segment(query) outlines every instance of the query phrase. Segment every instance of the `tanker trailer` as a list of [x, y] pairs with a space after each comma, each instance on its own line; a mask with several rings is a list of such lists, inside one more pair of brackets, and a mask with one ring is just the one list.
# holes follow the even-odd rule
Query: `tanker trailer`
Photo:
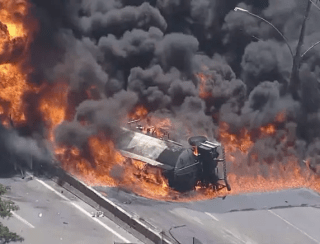
[[216, 190], [220, 190], [226, 187], [229, 192], [232, 189], [228, 183], [227, 178], [225, 155], [224, 148], [218, 141], [214, 140], [209, 141], [205, 136], [197, 136], [189, 138], [187, 142], [183, 145], [167, 138], [157, 138], [151, 133], [142, 133], [141, 126], [137, 126], [137, 131], [122, 127], [121, 132], [116, 141], [116, 146], [124, 156], [130, 158], [141, 161], [150, 165], [161, 168], [164, 176], [168, 179], [169, 186], [178, 191], [184, 192], [192, 190], [198, 185], [208, 187], [212, 187]]

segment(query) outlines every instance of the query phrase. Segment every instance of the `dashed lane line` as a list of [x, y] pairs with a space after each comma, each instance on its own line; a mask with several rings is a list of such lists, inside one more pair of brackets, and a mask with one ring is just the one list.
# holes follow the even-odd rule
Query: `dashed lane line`
[[35, 180], [51, 191], [58, 195], [58, 196], [62, 198], [72, 205], [81, 212], [96, 222], [104, 228], [116, 236], [120, 239], [127, 243], [130, 243], [130, 241], [125, 238], [110, 227], [98, 219], [96, 218], [92, 218], [91, 214], [81, 207], [57, 191], [49, 185], [43, 181], [34, 177], [34, 181]]
[[303, 234], [305, 235], [310, 239], [319, 244], [320, 244], [320, 242], [312, 237], [304, 231], [299, 228], [288, 221], [279, 215], [274, 212], [275, 211], [269, 210], [267, 211], [269, 212], [275, 216], [279, 218], [286, 223], [292, 227], [299, 231]]
[[209, 216], [213, 219], [217, 221], [219, 221], [219, 219], [210, 213], [206, 212], [204, 213]]
[[33, 225], [23, 218], [16, 213], [12, 211], [11, 210], [12, 215], [23, 223], [31, 228], [35, 228]]
[[[224, 230], [227, 233], [233, 238], [235, 239], [233, 240], [229, 240], [232, 241], [234, 243], [247, 243], [247, 241], [243, 240], [242, 237], [234, 233], [230, 230], [224, 227], [221, 227], [223, 231]], [[205, 212], [205, 214], [209, 216], [216, 221], [219, 222], [219, 219], [215, 216], [212, 214], [208, 212]]]

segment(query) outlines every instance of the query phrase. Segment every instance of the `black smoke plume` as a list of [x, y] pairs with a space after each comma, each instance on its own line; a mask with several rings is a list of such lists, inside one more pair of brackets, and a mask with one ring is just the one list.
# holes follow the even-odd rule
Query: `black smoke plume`
[[[29, 13], [39, 21], [39, 30], [35, 36], [31, 48], [31, 55], [27, 62], [34, 68], [29, 78], [30, 82], [40, 83], [45, 81], [52, 82], [62, 79], [68, 82], [73, 93], [81, 94], [94, 85], [99, 91], [95, 100], [85, 100], [78, 103], [77, 112], [72, 122], [64, 122], [56, 131], [56, 138], [59, 143], [81, 146], [89, 136], [100, 130], [110, 134], [128, 112], [137, 105], [143, 105], [151, 112], [182, 121], [186, 121], [193, 134], [205, 133], [217, 137], [218, 128], [221, 122], [228, 122], [231, 132], [236, 133], [243, 128], [252, 130], [274, 122], [279, 113], [285, 112], [286, 120], [281, 123], [279, 130], [287, 131], [287, 123], [296, 124], [296, 144], [295, 153], [304, 158], [309, 155], [314, 158], [319, 154], [320, 120], [319, 105], [320, 45], [308, 53], [304, 58], [300, 73], [302, 100], [296, 102], [286, 92], [292, 65], [292, 58], [284, 41], [270, 26], [259, 20], [240, 12], [232, 11], [236, 6], [245, 8], [269, 20], [286, 36], [293, 50], [296, 45], [305, 7], [304, 0], [261, 0], [257, 1], [249, 0], [214, 1], [204, 0], [137, 0], [133, 1], [121, 0], [59, 0], [53, 1], [31, 0], [32, 7]], [[308, 21], [304, 48], [320, 39], [320, 31], [318, 27], [320, 14], [316, 9], [312, 9]], [[279, 144], [279, 138], [275, 137], [258, 142], [257, 147], [271, 147], [268, 160], [282, 154], [283, 146], [272, 148]], [[206, 84], [202, 85], [198, 74], [203, 74], [206, 78]], [[80, 123], [81, 120], [89, 121], [91, 125], [88, 129]], [[203, 97], [198, 89], [203, 85], [207, 95]], [[317, 164], [319, 160], [313, 160], [313, 165]], [[301, 156], [303, 151], [308, 152]]]

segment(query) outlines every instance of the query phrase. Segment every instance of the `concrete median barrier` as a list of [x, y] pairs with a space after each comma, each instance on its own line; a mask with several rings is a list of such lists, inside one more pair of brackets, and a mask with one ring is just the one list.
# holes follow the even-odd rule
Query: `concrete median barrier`
[[89, 198], [97, 204], [111, 213], [117, 218], [124, 222], [131, 228], [140, 233], [148, 239], [154, 243], [159, 244], [177, 244], [177, 242], [163, 232], [159, 232], [158, 230], [152, 228], [147, 224], [145, 220], [139, 219], [139, 216], [134, 216], [118, 206], [113, 202], [105, 197], [94, 189], [81, 181], [77, 179], [62, 169], [58, 166], [54, 165], [47, 165], [45, 171], [50, 173], [50, 175], [58, 178], [60, 182], [65, 182]]

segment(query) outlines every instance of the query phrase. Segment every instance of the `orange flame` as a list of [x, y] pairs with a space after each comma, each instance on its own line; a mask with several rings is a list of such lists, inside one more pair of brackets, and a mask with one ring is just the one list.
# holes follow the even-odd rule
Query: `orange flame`
[[160, 118], [153, 115], [149, 115], [147, 109], [142, 106], [138, 106], [135, 110], [135, 111], [128, 115], [129, 119], [136, 122], [135, 124], [136, 126], [139, 121], [139, 128], [142, 133], [146, 134], [160, 138], [169, 137], [169, 130], [171, 130], [173, 126], [171, 120], [167, 118]]
[[200, 73], [196, 74], [196, 75], [199, 81], [199, 95], [202, 99], [206, 99], [212, 97], [212, 96], [211, 92], [207, 91], [206, 88], [206, 83], [208, 78], [211, 78], [206, 75], [202, 73]]
[[[248, 167], [248, 172], [250, 169], [251, 173], [244, 175], [239, 175], [232, 173], [228, 175], [230, 184], [232, 185], [232, 194], [236, 194], [254, 192], [262, 192], [275, 191], [294, 188], [309, 188], [318, 192], [320, 192], [320, 177], [315, 174], [306, 167], [304, 168], [299, 165], [297, 160], [293, 156], [287, 163], [275, 162], [270, 166], [266, 166], [266, 170], [268, 174], [264, 176], [263, 167], [261, 164], [256, 164], [256, 167], [252, 166]], [[260, 169], [257, 167], [261, 167]]]
[[[157, 198], [161, 199], [167, 196], [170, 191], [167, 181], [162, 175], [159, 169], [150, 167], [144, 163], [123, 157], [118, 151], [116, 151], [112, 142], [104, 138], [104, 136], [100, 134], [99, 136], [91, 137], [89, 140], [88, 145], [89, 151], [91, 155], [84, 155], [78, 148], [59, 148], [55, 151], [58, 158], [62, 163], [62, 167], [69, 172], [77, 176], [88, 184], [94, 186], [116, 186], [125, 188], [131, 190], [139, 195], [151, 198]], [[92, 162], [85, 158], [92, 158]]]
[[[125, 188], [145, 197], [162, 200], [179, 201], [202, 200], [228, 194], [238, 194], [242, 193], [272, 191], [292, 188], [307, 187], [320, 192], [320, 178], [309, 169], [308, 163], [301, 167], [297, 159], [289, 154], [286, 162], [276, 161], [272, 165], [261, 162], [257, 163], [260, 155], [254, 154], [248, 156], [248, 152], [253, 148], [254, 144], [253, 136], [250, 131], [244, 128], [236, 135], [230, 133], [228, 124], [220, 123], [220, 139], [226, 150], [227, 160], [232, 162], [231, 171], [228, 176], [232, 191], [228, 192], [224, 190], [217, 192], [210, 188], [197, 187], [196, 191], [186, 194], [179, 193], [169, 188], [167, 180], [163, 176], [161, 170], [150, 166], [144, 163], [123, 157], [114, 147], [113, 143], [100, 134], [90, 138], [86, 147], [81, 149], [56, 146], [55, 152], [57, 157], [61, 162], [64, 169], [79, 177], [90, 185], [117, 186]], [[1, 60], [0, 67], [0, 117], [4, 125], [9, 125], [9, 116], [15, 122], [24, 122], [26, 118], [23, 99], [25, 94], [31, 92], [41, 94], [39, 107], [49, 131], [49, 139], [54, 142], [53, 131], [67, 117], [68, 93], [68, 86], [64, 83], [59, 83], [38, 88], [26, 82], [27, 74], [22, 71], [21, 64], [25, 59], [31, 38], [31, 29], [26, 28], [23, 18], [28, 12], [28, 0], [0, 0], [0, 57], [5, 57], [5, 61]], [[141, 119], [147, 119], [143, 132], [153, 134], [158, 137], [164, 137], [164, 131], [172, 129], [172, 124], [170, 120], [148, 116], [148, 110], [140, 105], [129, 117], [134, 120]], [[201, 73], [197, 74], [199, 81], [199, 96], [205, 100], [213, 96], [207, 89], [207, 80], [214, 78], [207, 74]], [[260, 128], [258, 138], [273, 136], [278, 129], [273, 123]], [[23, 46], [19, 60], [11, 61], [7, 54], [18, 44]], [[275, 119], [275, 124], [284, 122], [286, 118], [286, 112], [280, 112]], [[91, 87], [87, 97], [94, 98], [94, 88]], [[249, 166], [246, 162], [249, 156], [255, 162]], [[204, 72], [208, 70], [207, 66], [203, 68]], [[198, 154], [197, 149], [193, 153]]]
[[210, 69], [205, 65], [204, 64], [201, 68], [202, 72], [200, 72], [194, 75], [198, 78], [199, 84], [199, 88], [198, 86], [199, 92], [199, 97], [203, 99], [207, 99], [213, 96], [211, 92], [207, 90], [207, 83], [208, 79], [213, 79], [213, 78], [212, 74], [205, 73]]
[[53, 132], [56, 127], [66, 119], [67, 102], [68, 88], [68, 84], [59, 82], [52, 85], [46, 86], [42, 95], [39, 108], [42, 113], [44, 119], [46, 123], [47, 127], [49, 131], [49, 138], [52, 142], [54, 140], [53, 136]]
[[22, 0], [10, 0], [12, 1], [1, 0], [0, 2], [1, 6], [0, 13], [0, 21], [4, 24], [5, 24], [9, 33], [11, 39], [24, 36], [27, 34], [25, 29], [24, 24], [19, 17], [20, 16], [25, 16], [27, 11], [27, 2]]
[[[15, 61], [9, 64], [7, 60], [4, 61], [7, 63], [0, 63], [0, 109], [2, 116], [2, 123], [7, 126], [9, 117], [15, 122], [21, 122], [25, 121], [25, 117], [23, 105], [23, 95], [27, 92], [36, 92], [36, 88], [26, 82], [26, 75], [21, 70], [20, 65], [20, 61], [23, 61], [23, 53], [21, 53], [19, 62]], [[4, 0], [0, 0], [0, 57], [3, 56], [7, 59], [10, 52], [13, 52], [16, 44], [19, 43], [23, 45], [26, 50], [28, 46], [27, 40], [29, 37], [29, 30], [25, 28], [23, 18], [27, 13], [28, 2], [24, 0], [14, 0], [8, 1]]]
[[21, 122], [25, 121], [25, 117], [23, 105], [23, 96], [26, 92], [35, 91], [36, 89], [26, 82], [26, 77], [21, 73], [20, 69], [17, 65], [9, 64], [2, 64], [0, 67], [0, 87], [1, 85], [0, 94], [0, 105], [2, 113], [4, 114], [6, 118], [9, 118], [9, 114], [14, 122]]
[[252, 142], [251, 137], [247, 129], [245, 129], [245, 128], [240, 131], [239, 136], [232, 134], [228, 133], [229, 127], [228, 123], [222, 122], [219, 128], [220, 130], [220, 138], [225, 148], [226, 152], [230, 153], [235, 152], [239, 150], [243, 153], [247, 153], [249, 149], [253, 146], [254, 143]]
[[263, 136], [265, 136], [272, 135], [276, 133], [276, 129], [274, 125], [271, 124], [260, 128], [260, 131]]
[[[235, 135], [228, 133], [228, 125], [223, 122], [220, 129], [220, 133], [222, 144], [225, 145], [227, 158], [231, 163], [232, 173], [228, 173], [228, 179], [232, 189], [231, 194], [237, 194], [255, 192], [262, 192], [275, 191], [293, 188], [300, 188], [305, 187], [320, 192], [320, 177], [312, 171], [309, 168], [308, 164], [301, 166], [297, 158], [293, 155], [288, 154], [285, 158], [285, 161], [279, 161], [276, 159], [270, 164], [258, 161], [258, 155], [254, 154], [250, 156], [254, 162], [248, 165], [249, 153], [254, 144], [250, 137], [248, 130], [244, 129], [237, 135]], [[270, 124], [260, 128], [260, 133], [259, 138], [273, 136], [276, 132], [276, 128], [274, 124]], [[275, 118], [276, 122], [285, 121], [285, 113], [282, 113]]]
[[[288, 156], [288, 162], [275, 162], [271, 165], [264, 163], [254, 163], [250, 166], [243, 161], [248, 159], [248, 153], [254, 144], [248, 130], [243, 128], [237, 136], [228, 132], [229, 128], [226, 123], [222, 123], [220, 129], [220, 134], [221, 140], [226, 149], [227, 159], [234, 163], [230, 167], [233, 169], [228, 174], [228, 180], [233, 189], [230, 193], [224, 189], [217, 192], [211, 187], [196, 186], [195, 191], [183, 194], [175, 191], [169, 188], [167, 180], [163, 177], [161, 170], [151, 167], [144, 163], [123, 157], [118, 151], [116, 151], [112, 142], [107, 140], [101, 135], [89, 139], [89, 150], [91, 157], [87, 157], [78, 149], [73, 148], [69, 149], [64, 148], [57, 152], [58, 157], [63, 164], [63, 168], [93, 186], [116, 186], [128, 189], [135, 193], [145, 197], [159, 200], [174, 201], [188, 201], [203, 200], [231, 194], [238, 194], [256, 192], [274, 191], [292, 188], [307, 187], [320, 192], [320, 178], [306, 167], [300, 167], [297, 159], [293, 156]], [[273, 136], [276, 132], [276, 127], [272, 123], [259, 129], [260, 133], [259, 138]], [[254, 161], [258, 160], [257, 155], [250, 155]], [[195, 149], [193, 154], [198, 155], [197, 149]], [[92, 163], [89, 158], [93, 159]]]
[[193, 153], [196, 157], [197, 156], [199, 155], [198, 151], [198, 147], [196, 146], [194, 147], [193, 148]]
[[286, 111], [281, 111], [283, 112], [278, 113], [275, 119], [275, 122], [284, 122], [286, 120], [287, 114], [286, 116]]
[[128, 115], [129, 119], [134, 120], [143, 119], [147, 116], [148, 112], [148, 111], [144, 106], [140, 105], [141, 106], [136, 107], [134, 111]]
[[[165, 118], [167, 119], [162, 119], [152, 116], [147, 119], [147, 125], [142, 128], [142, 132], [145, 134], [148, 134], [154, 136], [158, 138], [163, 138], [166, 136], [170, 137], [169, 136], [168, 131], [172, 128], [172, 124], [170, 120], [171, 119]], [[153, 126], [154, 123], [157, 126]]]

